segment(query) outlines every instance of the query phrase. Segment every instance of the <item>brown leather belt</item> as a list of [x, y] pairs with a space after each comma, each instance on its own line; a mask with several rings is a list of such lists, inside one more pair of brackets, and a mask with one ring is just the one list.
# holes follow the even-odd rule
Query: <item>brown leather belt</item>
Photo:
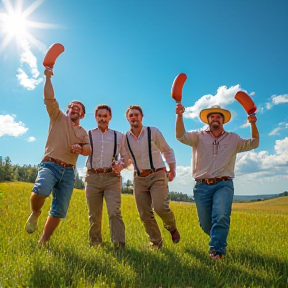
[[94, 169], [95, 168], [89, 169], [86, 171], [91, 174], [91, 173], [96, 174], [109, 173], [113, 172], [112, 167], [102, 167], [104, 168], [100, 168]]
[[62, 167], [67, 168], [71, 168], [75, 166], [72, 164], [68, 164], [58, 159], [53, 158], [48, 156], [45, 156], [42, 160], [42, 162], [52, 162], [56, 164], [61, 166]]
[[196, 179], [194, 180], [198, 183], [204, 183], [208, 184], [208, 185], [217, 183], [222, 181], [226, 181], [232, 178], [228, 176], [224, 176], [222, 177], [213, 178], [201, 179]]
[[159, 171], [166, 171], [166, 168], [164, 167], [160, 168], [159, 168], [154, 171], [152, 169], [148, 169], [142, 170], [142, 172], [137, 176], [140, 177], [147, 177], [147, 176]]

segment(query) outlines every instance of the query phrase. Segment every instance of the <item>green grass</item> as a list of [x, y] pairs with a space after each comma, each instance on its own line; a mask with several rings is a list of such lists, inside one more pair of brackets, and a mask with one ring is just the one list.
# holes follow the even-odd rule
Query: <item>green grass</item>
[[259, 288], [288, 288], [288, 223], [288, 197], [245, 204], [233, 204], [230, 233], [228, 238], [227, 257], [222, 261], [212, 261], [207, 254], [209, 237], [199, 228], [195, 204], [191, 204], [171, 202], [181, 236], [181, 243], [174, 245], [171, 240], [169, 232], [164, 229], [161, 221], [157, 218], [164, 240], [164, 248], [159, 251], [148, 251], [148, 240], [136, 209], [134, 197], [130, 195], [122, 195], [122, 213], [126, 228], [127, 248], [123, 251], [114, 251], [110, 244], [110, 236], [106, 209], [104, 209], [103, 226], [103, 234], [104, 246], [99, 248], [89, 248], [88, 229], [89, 225], [88, 220], [85, 195], [83, 191], [75, 190], [71, 202], [67, 218], [61, 222], [60, 226], [55, 232], [47, 248], [37, 249], [37, 243], [47, 216], [50, 204], [50, 198], [46, 202], [39, 223], [38, 231], [30, 235], [23, 229], [30, 212], [29, 200], [32, 184], [22, 183], [0, 183], [0, 288], [13, 287], [105, 287], [166, 288], [171, 287], [202, 288], [206, 287]]

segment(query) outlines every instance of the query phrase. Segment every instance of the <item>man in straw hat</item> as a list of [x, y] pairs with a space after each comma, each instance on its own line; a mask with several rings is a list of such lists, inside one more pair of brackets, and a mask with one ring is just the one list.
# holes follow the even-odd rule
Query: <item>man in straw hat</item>
[[211, 259], [223, 259], [225, 255], [230, 222], [231, 209], [234, 192], [233, 180], [234, 176], [234, 170], [237, 153], [251, 150], [259, 147], [259, 134], [255, 123], [257, 119], [255, 115], [249, 115], [248, 120], [251, 125], [252, 135], [252, 139], [243, 139], [235, 133], [225, 131], [223, 125], [231, 120], [231, 112], [216, 106], [202, 110], [199, 116], [202, 122], [208, 124], [207, 130], [186, 132], [183, 120], [184, 107], [180, 102], [176, 106], [176, 138], [181, 142], [192, 147], [193, 167], [193, 176], [196, 182], [193, 191], [200, 225], [204, 232], [210, 236], [209, 248], [209, 252]]

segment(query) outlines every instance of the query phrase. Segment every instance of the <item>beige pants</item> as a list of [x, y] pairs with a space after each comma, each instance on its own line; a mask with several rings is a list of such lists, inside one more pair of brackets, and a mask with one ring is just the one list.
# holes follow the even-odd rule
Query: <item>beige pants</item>
[[134, 176], [134, 194], [138, 211], [141, 219], [144, 225], [146, 232], [149, 237], [151, 242], [155, 244], [162, 240], [161, 232], [154, 216], [153, 209], [159, 215], [163, 222], [164, 226], [167, 230], [172, 231], [176, 229], [176, 223], [175, 218], [173, 212], [169, 209], [168, 191], [168, 180], [165, 171], [160, 171], [146, 177], [142, 177]]
[[104, 173], [102, 174], [87, 174], [85, 178], [86, 185], [85, 189], [88, 208], [90, 226], [89, 230], [90, 244], [93, 245], [98, 245], [102, 243], [102, 235], [101, 231], [102, 221], [103, 199], [104, 197], [108, 211], [111, 242], [115, 244], [125, 244], [125, 226], [121, 214], [121, 178], [112, 173]]

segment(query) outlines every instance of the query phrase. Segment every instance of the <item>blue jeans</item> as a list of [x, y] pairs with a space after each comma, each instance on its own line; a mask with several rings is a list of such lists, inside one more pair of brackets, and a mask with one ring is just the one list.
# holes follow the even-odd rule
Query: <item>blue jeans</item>
[[32, 191], [37, 194], [43, 196], [48, 197], [52, 191], [53, 198], [49, 215], [60, 218], [65, 218], [67, 213], [68, 209], [74, 186], [75, 175], [74, 172], [74, 168], [70, 167], [65, 168], [57, 164], [50, 162], [41, 162], [38, 171], [37, 177], [34, 185]]
[[210, 236], [210, 243], [209, 241], [210, 251], [213, 250], [220, 252], [221, 254], [225, 254], [225, 249], [227, 245], [227, 238], [229, 230], [230, 224], [231, 206], [232, 206], [234, 191], [234, 187], [232, 179], [231, 180], [223, 181], [213, 184], [209, 185], [205, 183], [197, 183], [193, 189], [197, 210], [200, 225], [203, 231]]

